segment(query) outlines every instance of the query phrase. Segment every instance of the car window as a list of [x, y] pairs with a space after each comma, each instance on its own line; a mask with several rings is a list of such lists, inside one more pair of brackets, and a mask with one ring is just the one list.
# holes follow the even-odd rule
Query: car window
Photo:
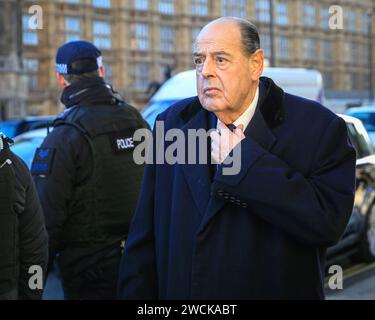
[[38, 138], [25, 139], [21, 139], [17, 140], [11, 148], [13, 152], [17, 155], [23, 160], [24, 160], [28, 167], [31, 168], [32, 161], [34, 157], [35, 151], [42, 143], [43, 141], [43, 137], [36, 137]]
[[361, 133], [356, 130], [355, 126], [351, 123], [347, 123], [348, 132], [349, 134], [349, 138], [357, 153], [357, 158], [362, 158], [366, 156], [368, 156], [372, 154], [372, 149], [367, 142], [365, 138]]
[[159, 101], [152, 101], [142, 110], [142, 114], [143, 118], [147, 121], [151, 128], [152, 128], [156, 119], [157, 115], [161, 113], [167, 109], [177, 101], [175, 100], [163, 100]]
[[17, 135], [19, 121], [1, 121], [0, 124], [0, 131], [2, 132], [9, 137], [13, 138], [13, 137]]
[[361, 120], [365, 127], [367, 131], [375, 131], [375, 113], [371, 112], [352, 112], [354, 113], [350, 113], [350, 115]]
[[48, 126], [53, 126], [53, 120], [49, 121], [50, 120], [39, 120], [37, 121], [30, 121], [28, 124], [28, 125], [27, 131], [36, 130], [34, 129], [44, 128]]

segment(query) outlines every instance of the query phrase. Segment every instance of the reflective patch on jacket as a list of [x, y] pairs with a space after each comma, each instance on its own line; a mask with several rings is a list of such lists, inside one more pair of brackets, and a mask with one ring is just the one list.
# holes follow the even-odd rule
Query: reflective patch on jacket
[[128, 128], [130, 129], [121, 132], [115, 133], [109, 135], [110, 142], [112, 149], [113, 153], [121, 153], [127, 151], [133, 150], [136, 146], [137, 145], [133, 139], [133, 135], [136, 129]]
[[51, 172], [54, 159], [54, 157], [56, 150], [55, 148], [37, 148], [33, 161], [31, 168], [31, 173], [34, 175], [49, 175]]

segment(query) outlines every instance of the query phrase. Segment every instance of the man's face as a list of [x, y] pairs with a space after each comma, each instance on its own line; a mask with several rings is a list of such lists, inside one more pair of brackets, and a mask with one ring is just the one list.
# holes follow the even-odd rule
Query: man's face
[[241, 44], [241, 35], [239, 27], [234, 22], [221, 22], [206, 26], [201, 32], [197, 38], [194, 50], [193, 57], [196, 67], [197, 87], [199, 99], [203, 107], [209, 111], [215, 112], [219, 116], [225, 114], [235, 114], [240, 115], [250, 104], [257, 88], [259, 77], [262, 71], [263, 61], [263, 53], [261, 50], [257, 51], [258, 58], [254, 60], [254, 55], [247, 57], [244, 54]]

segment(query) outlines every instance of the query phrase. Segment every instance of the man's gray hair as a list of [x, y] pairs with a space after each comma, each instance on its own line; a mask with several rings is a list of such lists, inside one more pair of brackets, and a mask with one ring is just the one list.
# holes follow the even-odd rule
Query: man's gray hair
[[260, 49], [260, 40], [258, 31], [256, 26], [249, 21], [245, 19], [237, 17], [228, 16], [226, 17], [222, 17], [212, 21], [212, 23], [223, 22], [228, 21], [236, 23], [240, 29], [242, 46], [243, 48], [243, 52], [246, 56], [250, 56], [252, 54], [257, 50]]
[[255, 52], [256, 50], [260, 49], [260, 40], [258, 31], [255, 25], [250, 22], [247, 20], [239, 18], [236, 18], [238, 24], [240, 28], [242, 44], [245, 55], [249, 56]]

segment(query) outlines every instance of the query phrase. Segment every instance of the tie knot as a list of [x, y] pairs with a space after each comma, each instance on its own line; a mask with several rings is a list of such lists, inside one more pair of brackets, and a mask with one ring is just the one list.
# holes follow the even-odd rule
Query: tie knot
[[236, 128], [237, 127], [233, 124], [228, 124], [227, 126], [230, 131], [234, 132], [234, 131]]

